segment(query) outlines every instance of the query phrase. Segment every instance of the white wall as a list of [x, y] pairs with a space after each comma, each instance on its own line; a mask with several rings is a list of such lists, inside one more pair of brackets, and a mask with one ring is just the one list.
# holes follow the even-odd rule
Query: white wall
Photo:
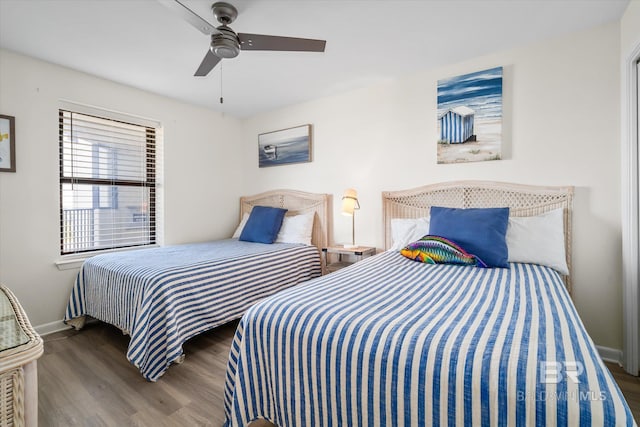
[[192, 106], [0, 49], [0, 113], [16, 117], [16, 173], [0, 173], [0, 282], [12, 289], [24, 307], [33, 325], [43, 325], [61, 320], [77, 270], [59, 271], [53, 263], [59, 259], [58, 101], [62, 99], [157, 120], [163, 124], [164, 148], [165, 243], [170, 244], [204, 240], [229, 236], [237, 222], [241, 185], [235, 165], [239, 165], [240, 122], [212, 111]]
[[[591, 336], [598, 345], [619, 349], [622, 345], [621, 293], [620, 152], [620, 67], [620, 28], [617, 23], [534, 45], [495, 54], [438, 69], [425, 71], [393, 82], [260, 115], [245, 121], [243, 149], [244, 193], [282, 187], [330, 193], [334, 196], [334, 241], [343, 242], [350, 240], [350, 219], [339, 214], [341, 195], [345, 188], [353, 187], [358, 190], [362, 208], [356, 218], [356, 242], [382, 247], [381, 191], [415, 187], [440, 181], [474, 179], [509, 181], [528, 184], [576, 186], [574, 222], [574, 301]], [[504, 66], [504, 161], [445, 165], [436, 165], [436, 87], [438, 79], [496, 66]], [[305, 123], [314, 124], [314, 159], [312, 163], [258, 169], [257, 164], [257, 134]]]
[[640, 42], [640, 0], [631, 0], [621, 20], [621, 50], [623, 57], [624, 57], [635, 49]]

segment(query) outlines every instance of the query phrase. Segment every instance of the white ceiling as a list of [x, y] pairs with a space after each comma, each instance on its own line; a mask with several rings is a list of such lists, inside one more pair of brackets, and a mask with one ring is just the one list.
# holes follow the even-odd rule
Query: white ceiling
[[[207, 77], [192, 77], [208, 47], [209, 39], [155, 0], [0, 0], [0, 47], [8, 49], [135, 87], [217, 110], [242, 118], [273, 109], [374, 84], [426, 69], [619, 20], [630, 0], [426, 0], [400, 1], [364, 0], [347, 1], [333, 0], [226, 0], [238, 7], [239, 15], [231, 27], [238, 32], [326, 39], [326, 53], [267, 52], [243, 51], [237, 58], [222, 61], [222, 78], [219, 64]], [[210, 11], [213, 0], [181, 0], [211, 24], [217, 24]], [[217, 103], [222, 85], [225, 105]]]

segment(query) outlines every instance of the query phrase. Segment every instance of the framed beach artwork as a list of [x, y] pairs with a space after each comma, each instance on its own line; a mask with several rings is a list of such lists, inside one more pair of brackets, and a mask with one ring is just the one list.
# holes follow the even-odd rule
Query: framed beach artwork
[[4, 115], [0, 115], [0, 171], [5, 172], [16, 172], [15, 151], [15, 117]]
[[258, 137], [259, 161], [259, 167], [267, 167], [287, 164], [307, 162], [311, 162], [312, 124], [308, 124], [299, 126], [260, 134]]
[[437, 161], [440, 164], [472, 162], [501, 159], [502, 137], [502, 104], [503, 66], [440, 80], [437, 86], [438, 139], [437, 150]]

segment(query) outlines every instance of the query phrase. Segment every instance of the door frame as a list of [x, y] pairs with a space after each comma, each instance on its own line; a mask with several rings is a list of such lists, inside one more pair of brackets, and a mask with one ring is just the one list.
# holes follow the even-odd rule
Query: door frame
[[639, 314], [640, 298], [639, 282], [640, 258], [640, 240], [639, 236], [640, 226], [640, 214], [639, 197], [640, 185], [639, 156], [640, 150], [638, 137], [639, 131], [638, 105], [639, 99], [638, 88], [638, 61], [640, 61], [640, 43], [623, 61], [621, 85], [622, 95], [622, 134], [623, 138], [621, 151], [622, 157], [622, 206], [623, 282], [623, 367], [628, 373], [638, 376], [640, 369], [640, 318]]

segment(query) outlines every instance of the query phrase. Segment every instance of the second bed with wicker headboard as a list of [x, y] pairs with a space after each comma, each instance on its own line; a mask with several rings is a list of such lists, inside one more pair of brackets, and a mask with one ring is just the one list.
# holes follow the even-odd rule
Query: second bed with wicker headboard
[[287, 208], [290, 214], [314, 213], [312, 246], [293, 242], [268, 244], [230, 239], [98, 255], [84, 262], [73, 287], [64, 321], [80, 329], [87, 315], [114, 325], [131, 335], [127, 357], [149, 381], [156, 381], [172, 364], [183, 359], [182, 344], [197, 334], [238, 318], [253, 304], [277, 292], [321, 275], [322, 269], [319, 248], [327, 243], [329, 195], [286, 190], [279, 190], [241, 198], [242, 214], [255, 205]]

